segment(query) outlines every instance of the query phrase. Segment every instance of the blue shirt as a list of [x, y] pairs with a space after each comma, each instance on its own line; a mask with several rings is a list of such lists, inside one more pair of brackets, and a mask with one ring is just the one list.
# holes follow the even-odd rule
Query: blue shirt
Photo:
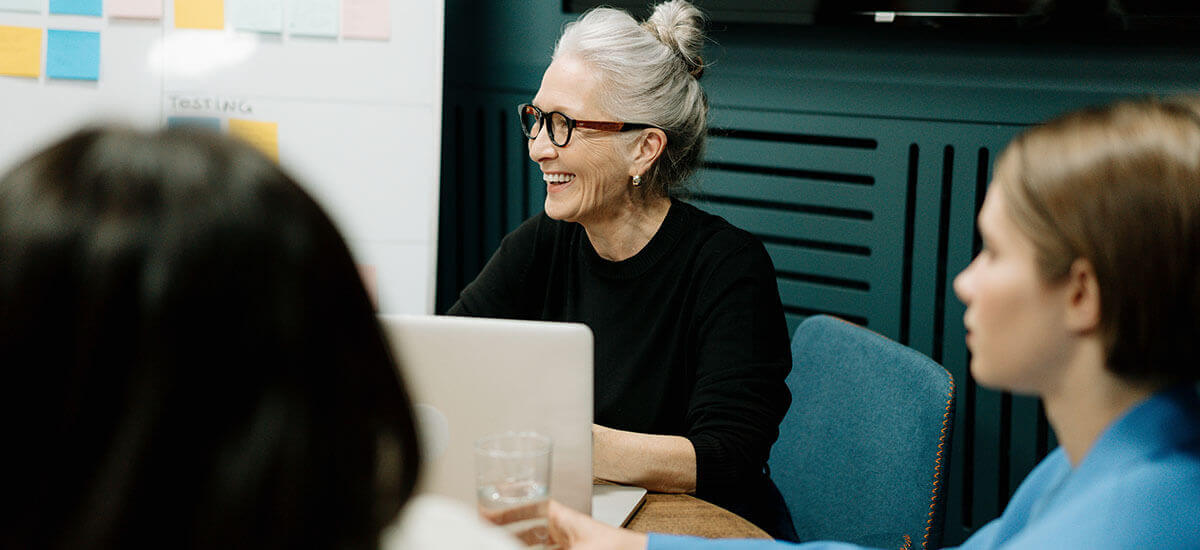
[[[1023, 481], [1001, 517], [988, 523], [965, 542], [959, 550], [1024, 549], [1119, 549], [1142, 548], [1161, 550], [1200, 549], [1200, 400], [1192, 386], [1159, 393], [1137, 405], [1106, 429], [1077, 468], [1072, 469], [1061, 447], [1047, 456]], [[651, 534], [647, 550], [849, 550], [861, 547], [844, 543], [818, 542], [797, 545], [765, 540], [712, 540]]]

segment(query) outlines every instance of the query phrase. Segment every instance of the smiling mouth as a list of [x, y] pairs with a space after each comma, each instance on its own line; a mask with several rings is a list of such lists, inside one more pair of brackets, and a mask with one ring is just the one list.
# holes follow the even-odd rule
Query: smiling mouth
[[552, 173], [554, 174], [543, 174], [543, 178], [546, 183], [550, 185], [561, 185], [569, 183], [575, 178], [575, 174]]

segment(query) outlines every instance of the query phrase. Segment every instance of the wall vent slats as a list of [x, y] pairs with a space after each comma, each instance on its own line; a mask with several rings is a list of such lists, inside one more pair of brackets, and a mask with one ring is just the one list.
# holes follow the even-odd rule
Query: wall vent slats
[[[872, 263], [868, 257], [853, 254], [800, 248], [766, 243], [764, 245], [771, 257], [777, 271], [795, 273], [810, 273], [832, 277], [845, 277], [849, 274], [870, 274]], [[862, 277], [867, 280], [871, 278]]]
[[701, 195], [772, 202], [782, 205], [814, 205], [869, 212], [863, 205], [872, 205], [877, 198], [872, 188], [808, 180], [788, 176], [729, 171], [709, 165], [697, 177], [695, 192]]
[[[833, 314], [868, 327], [940, 360], [958, 383], [956, 428], [949, 472], [945, 544], [954, 544], [1002, 511], [1017, 484], [1055, 442], [1036, 401], [979, 387], [970, 376], [961, 320], [964, 309], [953, 293], [952, 278], [970, 262], [976, 240], [974, 222], [994, 157], [1020, 128], [1006, 125], [811, 114], [713, 106], [708, 154], [687, 200], [758, 236], [771, 256], [789, 331], [811, 314]], [[443, 312], [488, 259], [502, 236], [542, 208], [546, 189], [516, 125], [513, 106], [528, 99], [534, 92], [489, 92], [447, 88], [444, 119], [437, 309]]]
[[842, 243], [869, 247], [871, 224], [866, 221], [816, 214], [812, 214], [752, 207], [709, 200], [692, 200], [698, 208], [722, 216], [735, 225], [751, 232], [787, 238], [795, 238], [833, 243]]
[[867, 309], [866, 291], [862, 291], [797, 280], [785, 277], [779, 277], [778, 281], [781, 294], [787, 294], [784, 304], [799, 307], [812, 307], [816, 309], [828, 309], [867, 318], [870, 313]]
[[738, 166], [757, 167], [804, 173], [812, 172], [811, 179], [862, 185], [872, 185], [875, 177], [863, 171], [870, 169], [875, 151], [849, 148], [776, 142], [725, 137], [714, 137], [709, 140], [706, 158], [709, 162]]

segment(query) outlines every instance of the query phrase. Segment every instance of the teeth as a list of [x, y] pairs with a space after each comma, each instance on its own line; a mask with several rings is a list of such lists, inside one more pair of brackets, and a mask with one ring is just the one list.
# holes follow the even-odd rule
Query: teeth
[[565, 183], [571, 181], [574, 177], [574, 175], [568, 174], [543, 174], [543, 179], [548, 183]]

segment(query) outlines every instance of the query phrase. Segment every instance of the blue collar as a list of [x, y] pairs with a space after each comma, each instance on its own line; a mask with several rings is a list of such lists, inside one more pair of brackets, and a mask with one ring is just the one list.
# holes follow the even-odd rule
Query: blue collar
[[1200, 438], [1200, 398], [1194, 385], [1175, 387], [1158, 392], [1132, 407], [1102, 433], [1078, 467], [1071, 472], [1060, 493], [1071, 493], [1073, 487], [1088, 487], [1094, 479], [1110, 475], [1114, 472], [1146, 460], [1150, 457], [1169, 449], [1178, 448], [1189, 441]]

